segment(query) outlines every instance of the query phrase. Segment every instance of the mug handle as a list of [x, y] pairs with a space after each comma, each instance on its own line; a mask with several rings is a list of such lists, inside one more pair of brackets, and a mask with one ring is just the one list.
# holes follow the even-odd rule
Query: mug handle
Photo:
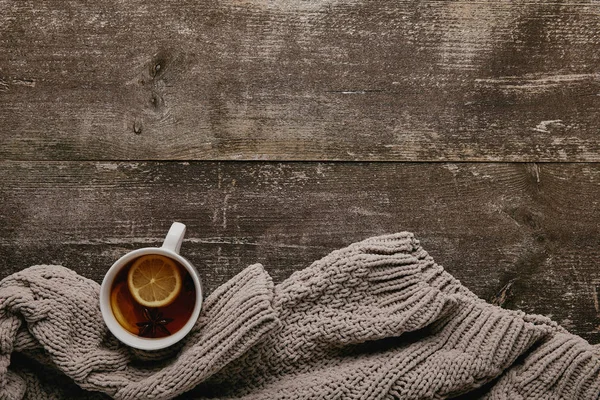
[[172, 251], [179, 254], [180, 249], [185, 233], [187, 227], [183, 224], [178, 222], [174, 222], [171, 226], [167, 234], [163, 243], [162, 248]]

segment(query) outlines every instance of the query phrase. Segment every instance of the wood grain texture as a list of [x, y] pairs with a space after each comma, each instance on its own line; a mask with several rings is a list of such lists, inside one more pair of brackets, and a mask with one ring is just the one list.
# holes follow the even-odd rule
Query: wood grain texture
[[2, 0], [0, 24], [0, 160], [294, 160], [499, 161], [600, 161], [600, 82], [598, 72], [600, 57], [600, 2], [419, 1], [272, 1], [254, 0], [197, 1], [117, 0], [70, 2], [66, 1]]
[[[0, 174], [5, 178], [0, 190], [0, 277], [37, 263], [60, 263], [99, 282], [112, 262], [131, 249], [160, 244], [171, 222], [178, 219], [189, 227], [181, 252], [197, 266], [209, 291], [251, 263], [262, 262], [277, 282], [335, 249], [370, 236], [407, 230], [414, 232], [434, 258], [478, 295], [489, 300], [501, 298], [504, 306], [551, 316], [565, 327], [595, 343], [600, 342], [600, 310], [598, 306], [600, 241], [600, 164], [587, 164], [385, 163], [137, 162], [0, 162]], [[500, 292], [510, 283], [510, 291]]]

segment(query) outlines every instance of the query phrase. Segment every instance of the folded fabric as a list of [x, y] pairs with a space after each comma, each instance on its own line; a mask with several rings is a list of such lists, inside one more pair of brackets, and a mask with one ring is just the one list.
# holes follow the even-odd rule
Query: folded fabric
[[144, 352], [127, 347], [116, 340], [105, 327], [99, 308], [99, 284], [60, 266], [35, 266], [11, 275], [0, 282], [0, 399], [70, 399], [74, 398], [167, 399], [175, 397], [205, 399], [437, 399], [457, 397], [491, 399], [600, 399], [600, 350], [545, 317], [502, 309], [481, 300], [435, 263], [410, 232], [372, 237], [335, 251], [276, 286], [260, 264], [250, 266], [219, 288], [205, 300], [201, 316], [191, 333], [179, 345], [157, 352]]

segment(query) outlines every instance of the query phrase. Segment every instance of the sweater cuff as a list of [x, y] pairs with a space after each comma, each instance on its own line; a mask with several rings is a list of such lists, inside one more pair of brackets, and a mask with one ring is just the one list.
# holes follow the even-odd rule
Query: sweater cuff
[[431, 287], [436, 289], [445, 294], [450, 295], [459, 294], [475, 301], [483, 301], [468, 289], [462, 285], [460, 281], [445, 271], [443, 267], [437, 264], [434, 260], [420, 244], [419, 240], [416, 239], [413, 233], [407, 232], [402, 232], [398, 233], [390, 234], [370, 238], [356, 244], [365, 254], [378, 255], [382, 256], [381, 265], [376, 274], [387, 277], [392, 273], [398, 271], [393, 271], [388, 267], [398, 265], [400, 259], [409, 260], [412, 267], [412, 271], [417, 279]]
[[600, 393], [600, 349], [591, 345], [583, 339], [574, 335], [566, 333], [556, 333], [545, 340], [525, 357], [522, 363], [515, 365], [505, 373], [491, 390], [489, 394], [489, 399], [534, 399], [550, 398], [571, 399], [597, 399]]

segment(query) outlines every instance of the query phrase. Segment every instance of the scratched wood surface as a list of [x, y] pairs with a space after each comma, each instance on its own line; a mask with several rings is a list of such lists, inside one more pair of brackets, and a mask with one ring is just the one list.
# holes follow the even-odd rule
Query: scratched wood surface
[[0, 156], [12, 160], [204, 160], [255, 159], [265, 160], [600, 161], [599, 125], [600, 115], [600, 2], [497, 1], [281, 0], [208, 1], [118, 0], [71, 2], [66, 1], [0, 0], [0, 119], [4, 136]]
[[178, 219], [189, 226], [183, 252], [200, 269], [209, 292], [250, 263], [262, 262], [277, 282], [335, 249], [370, 236], [404, 230], [413, 231], [436, 259], [478, 295], [507, 307], [547, 315], [594, 343], [600, 343], [600, 71], [600, 3], [595, 1], [517, 1], [257, 0], [191, 1], [137, 0], [69, 1], [0, 0], [0, 278], [33, 264], [60, 263], [99, 282], [113, 261], [128, 250], [160, 244], [171, 222]]
[[209, 291], [251, 263], [261, 262], [277, 282], [335, 249], [370, 236], [406, 230], [415, 232], [431, 255], [477, 294], [490, 301], [505, 284], [512, 282], [511, 291], [504, 306], [549, 315], [568, 328], [595, 342], [600, 338], [598, 299], [600, 288], [600, 224], [596, 218], [600, 209], [600, 200], [589, 193], [600, 190], [600, 164], [558, 164], [347, 163], [150, 162], [56, 162], [50, 163], [2, 162], [0, 170], [6, 181], [0, 193], [4, 203], [0, 241], [3, 275], [37, 263], [60, 263], [98, 281], [116, 258], [134, 248], [159, 245], [172, 220], [179, 220], [189, 227], [182, 251], [199, 269]]

